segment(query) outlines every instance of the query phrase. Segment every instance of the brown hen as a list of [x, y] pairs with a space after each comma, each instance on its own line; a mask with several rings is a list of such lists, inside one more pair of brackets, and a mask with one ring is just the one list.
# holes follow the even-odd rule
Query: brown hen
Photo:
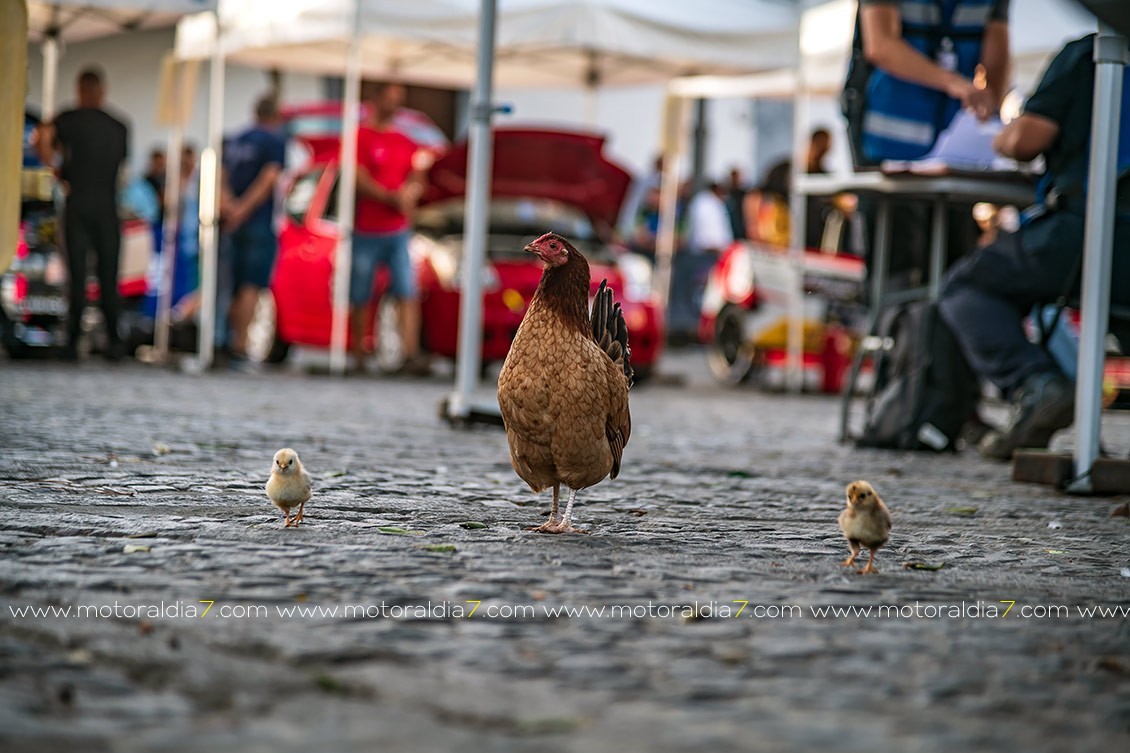
[[[584, 256], [563, 237], [549, 232], [525, 247], [545, 263], [543, 275], [499, 375], [498, 398], [508, 438], [512, 467], [536, 494], [552, 486], [553, 502], [549, 521], [533, 530], [552, 533], [582, 532], [569, 524], [577, 491], [619, 474], [623, 450], [631, 433], [628, 395], [632, 377], [626, 327], [619, 304], [613, 305], [611, 292], [603, 281], [589, 313], [590, 270]], [[557, 520], [560, 488], [563, 484], [571, 491], [562, 519]]]

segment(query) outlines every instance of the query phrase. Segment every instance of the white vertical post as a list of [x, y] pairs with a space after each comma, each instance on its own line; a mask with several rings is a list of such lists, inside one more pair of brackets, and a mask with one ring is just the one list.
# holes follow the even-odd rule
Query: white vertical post
[[162, 250], [159, 261], [158, 288], [154, 335], [154, 347], [158, 362], [167, 362], [169, 351], [169, 329], [170, 325], [177, 239], [179, 232], [180, 209], [181, 155], [183, 144], [183, 127], [179, 114], [175, 122], [171, 125], [168, 137], [166, 157], [165, 196], [164, 215], [162, 233]]
[[496, 24], [496, 0], [482, 0], [480, 15], [476, 79], [470, 106], [468, 181], [465, 206], [466, 224], [465, 228], [455, 390], [448, 402], [448, 418], [461, 419], [470, 416], [472, 394], [479, 377], [481, 365], [483, 286], [483, 269], [486, 259], [487, 225], [491, 186], [492, 138], [491, 120], [493, 111], [492, 94], [494, 43]]
[[43, 71], [42, 76], [42, 108], [41, 117], [44, 122], [48, 122], [53, 118], [56, 109], [58, 69], [59, 61], [57, 32], [53, 31], [48, 33], [42, 44]]
[[793, 126], [793, 139], [794, 145], [790, 176], [790, 240], [788, 252], [790, 289], [787, 305], [786, 386], [789, 392], [802, 392], [804, 385], [804, 355], [805, 309], [804, 275], [807, 214], [807, 195], [800, 191], [798, 177], [807, 173], [807, 132], [810, 120], [809, 107], [809, 97], [802, 66], [797, 69], [797, 95], [794, 99]]
[[666, 317], [669, 298], [674, 256], [676, 252], [677, 230], [678, 177], [681, 169], [681, 158], [686, 139], [687, 101], [684, 97], [669, 92], [665, 104], [663, 157], [660, 189], [659, 222], [656, 241], [656, 271], [654, 279], [654, 293], [661, 311]]
[[214, 17], [216, 25], [210, 64], [208, 129], [207, 144], [201, 155], [200, 172], [199, 214], [201, 257], [201, 307], [199, 317], [198, 359], [200, 367], [206, 369], [213, 363], [216, 320], [217, 282], [218, 216], [220, 169], [222, 157], [224, 88], [225, 65], [219, 12], [215, 11]]
[[1104, 346], [1109, 314], [1117, 170], [1116, 161], [1120, 124], [1123, 72], [1128, 59], [1126, 39], [1101, 26], [1095, 39], [1094, 58], [1096, 63], [1088, 195], [1081, 290], [1081, 329], [1075, 406], [1077, 438], [1073, 491], [1086, 492], [1091, 490], [1089, 473], [1099, 453]]
[[362, 0], [354, 0], [352, 32], [348, 49], [345, 74], [338, 200], [338, 218], [339, 238], [334, 260], [330, 371], [336, 375], [344, 375], [346, 368], [346, 348], [349, 318], [349, 284], [353, 245], [356, 188], [357, 150], [357, 137], [362, 56], [361, 43]]

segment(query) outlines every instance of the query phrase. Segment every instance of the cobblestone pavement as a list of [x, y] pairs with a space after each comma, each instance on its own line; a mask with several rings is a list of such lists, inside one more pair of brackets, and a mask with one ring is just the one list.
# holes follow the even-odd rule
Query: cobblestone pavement
[[[1083, 616], [1078, 607], [1130, 607], [1130, 519], [1111, 515], [1126, 499], [1080, 498], [1008, 481], [1008, 468], [976, 458], [855, 450], [835, 444], [836, 402], [826, 397], [789, 397], [713, 386], [693, 351], [670, 358], [668, 368], [691, 375], [685, 386], [644, 385], [632, 392], [633, 430], [621, 478], [580, 494], [577, 520], [591, 535], [554, 537], [527, 532], [548, 514], [548, 494], [535, 498], [509, 468], [504, 435], [496, 427], [454, 431], [435, 417], [449, 380], [345, 379], [297, 374], [189, 376], [145, 367], [0, 362], [0, 749], [7, 751], [270, 751], [824, 751], [1118, 751], [1130, 741], [1130, 618]], [[847, 550], [834, 523], [847, 481], [869, 479], [892, 507], [896, 527], [875, 576], [861, 577], [839, 566]], [[314, 477], [317, 488], [301, 528], [286, 530], [262, 491], [273, 451], [294, 446]], [[1108, 415], [1106, 442], [1121, 454], [1130, 449], [1130, 415]], [[818, 616], [824, 607], [872, 609], [871, 616]], [[70, 616], [19, 615], [28, 606], [71, 608]], [[584, 615], [553, 614], [558, 607], [595, 610]], [[945, 566], [939, 570], [906, 569], [911, 562]]]

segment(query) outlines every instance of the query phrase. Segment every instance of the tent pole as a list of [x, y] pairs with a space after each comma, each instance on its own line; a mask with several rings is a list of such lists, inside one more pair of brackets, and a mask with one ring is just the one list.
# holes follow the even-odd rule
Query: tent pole
[[793, 155], [790, 168], [790, 240], [788, 252], [790, 286], [787, 307], [787, 333], [786, 386], [788, 391], [798, 393], [803, 391], [805, 384], [804, 357], [804, 338], [806, 323], [804, 281], [807, 217], [807, 197], [798, 191], [798, 177], [806, 172], [806, 137], [811, 117], [810, 108], [810, 96], [802, 64], [797, 71], [797, 89], [793, 110]]
[[181, 152], [183, 147], [183, 125], [179, 112], [169, 131], [166, 156], [165, 195], [164, 217], [162, 231], [162, 250], [159, 258], [157, 283], [158, 292], [155, 316], [154, 346], [157, 363], [167, 362], [169, 355], [169, 340], [177, 238], [179, 233], [180, 215]]
[[339, 237], [334, 263], [330, 371], [336, 375], [344, 375], [346, 368], [346, 347], [348, 331], [349, 309], [348, 295], [353, 244], [356, 190], [357, 142], [362, 55], [361, 44], [362, 0], [354, 0], [352, 32], [348, 49], [345, 75], [338, 197], [339, 215], [338, 219]]
[[448, 418], [465, 420], [471, 413], [471, 397], [480, 375], [483, 302], [483, 269], [486, 259], [492, 156], [492, 86], [496, 21], [496, 0], [482, 0], [480, 16], [476, 79], [470, 108], [468, 177], [465, 209], [466, 221], [464, 239], [462, 278], [455, 390], [447, 404]]
[[41, 50], [43, 59], [41, 119], [45, 122], [49, 122], [54, 116], [56, 110], [59, 57], [59, 47], [57, 31], [51, 31], [43, 41]]
[[686, 139], [687, 101], [685, 97], [668, 92], [664, 115], [664, 140], [662, 152], [663, 157], [660, 187], [659, 223], [656, 241], [656, 270], [653, 289], [660, 309], [666, 317], [670, 291], [673, 263], [677, 242], [677, 228], [678, 178], [681, 168], [680, 162]]
[[1095, 39], [1094, 58], [1096, 65], [1087, 210], [1083, 253], [1084, 257], [1081, 293], [1081, 330], [1075, 406], [1077, 438], [1075, 458], [1075, 481], [1069, 490], [1087, 494], [1092, 488], [1090, 472], [1099, 452], [1101, 421], [1101, 403], [1104, 362], [1104, 344], [1108, 321], [1112, 263], [1117, 168], [1115, 159], [1120, 123], [1123, 72], [1128, 60], [1127, 41], [1102, 24]]
[[214, 12], [215, 32], [210, 67], [208, 133], [206, 147], [201, 154], [199, 211], [201, 258], [202, 263], [200, 288], [201, 300], [198, 352], [199, 366], [203, 369], [210, 367], [213, 361], [215, 340], [217, 288], [218, 211], [220, 172], [222, 150], [225, 63], [219, 14], [218, 10]]

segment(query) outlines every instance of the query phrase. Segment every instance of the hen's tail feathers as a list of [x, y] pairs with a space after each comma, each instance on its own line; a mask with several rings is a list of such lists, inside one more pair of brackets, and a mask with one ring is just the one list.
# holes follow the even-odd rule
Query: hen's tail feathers
[[633, 380], [633, 371], [630, 361], [631, 351], [629, 346], [627, 328], [619, 303], [613, 303], [612, 291], [607, 287], [607, 280], [603, 280], [595, 297], [591, 316], [593, 339], [598, 345], [624, 373], [630, 387]]

